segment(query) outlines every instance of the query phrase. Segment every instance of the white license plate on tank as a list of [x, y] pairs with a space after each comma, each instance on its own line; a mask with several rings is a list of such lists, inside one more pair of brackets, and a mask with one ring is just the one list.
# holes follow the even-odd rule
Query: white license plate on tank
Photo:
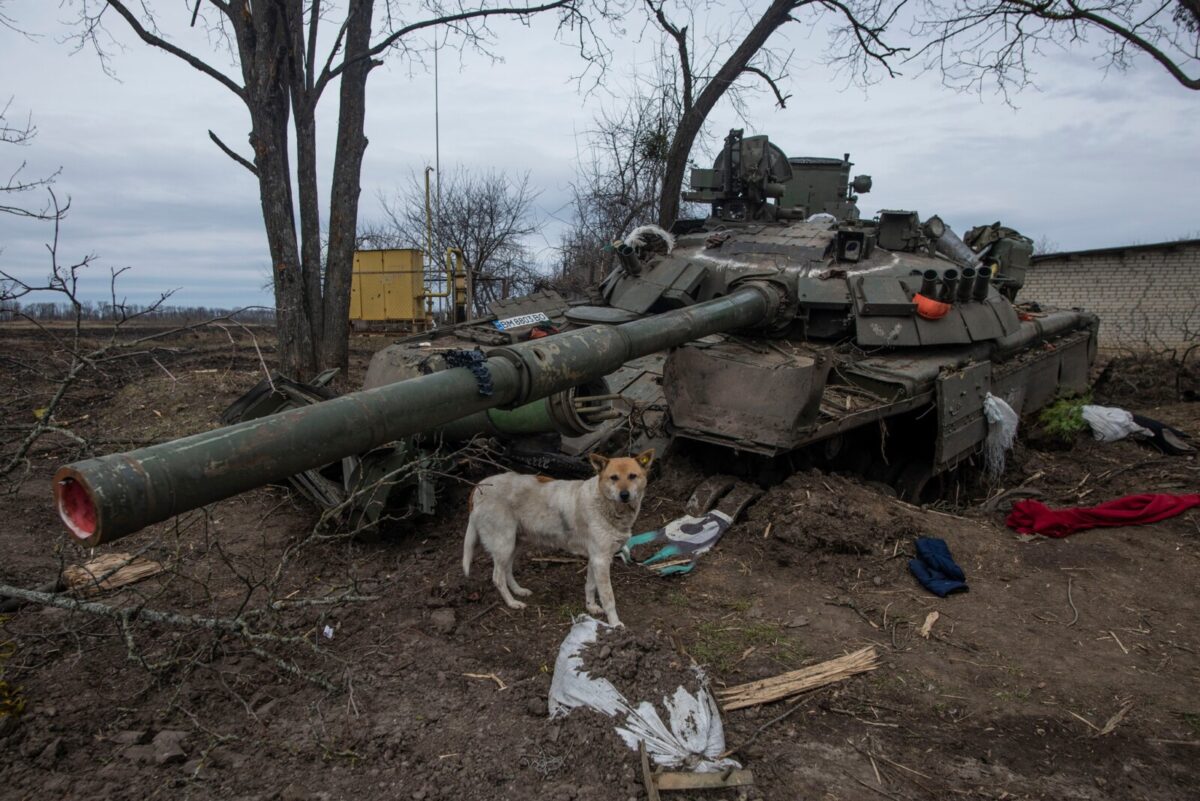
[[517, 316], [494, 321], [494, 326], [498, 329], [502, 331], [543, 323], [550, 322], [550, 318], [544, 313], [539, 312], [535, 313]]

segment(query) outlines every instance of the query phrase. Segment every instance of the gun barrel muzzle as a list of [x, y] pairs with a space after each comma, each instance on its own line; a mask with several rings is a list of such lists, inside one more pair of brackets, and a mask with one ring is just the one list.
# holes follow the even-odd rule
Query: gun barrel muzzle
[[957, 292], [957, 301], [965, 303], [970, 300], [976, 274], [976, 270], [970, 267], [966, 267], [962, 272], [960, 281]]
[[942, 276], [941, 292], [938, 299], [945, 303], [953, 304], [955, 300], [958, 285], [959, 275], [958, 271], [954, 269], [947, 269]]
[[989, 288], [993, 273], [993, 268], [989, 265], [985, 265], [980, 267], [976, 272], [973, 288], [973, 296], [976, 301], [984, 301], [987, 297]]
[[626, 273], [632, 276], [637, 276], [641, 274], [642, 269], [641, 262], [636, 253], [633, 247], [627, 244], [621, 244], [616, 249], [617, 255], [625, 269]]
[[922, 274], [922, 281], [920, 290], [920, 294], [931, 299], [936, 299], [936, 295], [938, 278], [938, 274], [935, 270], [929, 269]]

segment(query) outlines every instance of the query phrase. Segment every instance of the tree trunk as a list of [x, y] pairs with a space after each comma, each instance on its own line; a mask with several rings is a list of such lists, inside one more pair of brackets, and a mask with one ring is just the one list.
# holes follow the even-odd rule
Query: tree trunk
[[275, 294], [279, 366], [283, 374], [300, 379], [311, 377], [318, 369], [310, 315], [305, 298], [305, 283], [296, 234], [288, 150], [288, 130], [290, 119], [290, 106], [286, 80], [287, 65], [284, 59], [288, 38], [287, 22], [279, 7], [269, 3], [255, 3], [250, 27], [239, 31], [238, 43], [246, 86], [246, 101], [251, 117], [251, 140], [258, 177], [263, 216], [271, 259]]
[[322, 362], [327, 367], [340, 367], [344, 376], [348, 368], [349, 307], [352, 266], [355, 246], [362, 159], [367, 145], [365, 133], [365, 103], [366, 83], [370, 70], [379, 63], [365, 56], [369, 48], [373, 13], [373, 0], [351, 0], [348, 12], [345, 46], [346, 67], [341, 76], [339, 120], [330, 205], [329, 228], [329, 243], [324, 284]]
[[[693, 106], [684, 110], [668, 151], [661, 192], [659, 224], [668, 229], [675, 221], [678, 215], [685, 172], [692, 147], [705, 121], [717, 103], [775, 31], [791, 19], [790, 13], [806, 0], [775, 0], [700, 93]], [[690, 70], [690, 64], [681, 64], [680, 69]]]
[[314, 344], [322, 341], [321, 252], [315, 111], [316, 98], [312, 94], [312, 75], [305, 61], [306, 49], [302, 0], [287, 0], [287, 20], [290, 40], [289, 53], [289, 80], [296, 137], [297, 159], [297, 186], [299, 198], [301, 267], [304, 280], [305, 311], [310, 323]]
[[315, 122], [315, 113], [308, 102], [294, 106], [298, 167], [297, 173], [299, 194], [301, 258], [302, 271], [304, 278], [304, 293], [305, 313], [310, 321], [313, 341], [318, 343], [323, 341], [321, 266], [321, 251]]
[[691, 149], [704, 121], [704, 117], [689, 111], [682, 116], [676, 129], [667, 155], [659, 205], [659, 225], [668, 230], [678, 216], [684, 177], [686, 172]]

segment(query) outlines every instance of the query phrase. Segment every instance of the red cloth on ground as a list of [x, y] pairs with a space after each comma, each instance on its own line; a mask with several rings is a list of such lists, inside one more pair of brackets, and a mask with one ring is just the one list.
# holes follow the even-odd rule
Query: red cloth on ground
[[1008, 526], [1024, 534], [1034, 533], [1051, 537], [1064, 537], [1070, 534], [1096, 527], [1113, 527], [1139, 525], [1157, 522], [1177, 515], [1200, 504], [1200, 494], [1181, 495], [1159, 494], [1143, 494], [1118, 498], [1093, 507], [1052, 510], [1036, 500], [1024, 500], [1016, 502], [1006, 520]]

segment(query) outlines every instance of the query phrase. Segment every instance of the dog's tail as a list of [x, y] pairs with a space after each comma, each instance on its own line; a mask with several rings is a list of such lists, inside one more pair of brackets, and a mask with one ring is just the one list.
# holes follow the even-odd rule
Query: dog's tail
[[463, 568], [464, 576], [469, 576], [470, 567], [473, 559], [473, 551], [478, 538], [473, 516], [468, 522], [464, 541], [463, 558]]

